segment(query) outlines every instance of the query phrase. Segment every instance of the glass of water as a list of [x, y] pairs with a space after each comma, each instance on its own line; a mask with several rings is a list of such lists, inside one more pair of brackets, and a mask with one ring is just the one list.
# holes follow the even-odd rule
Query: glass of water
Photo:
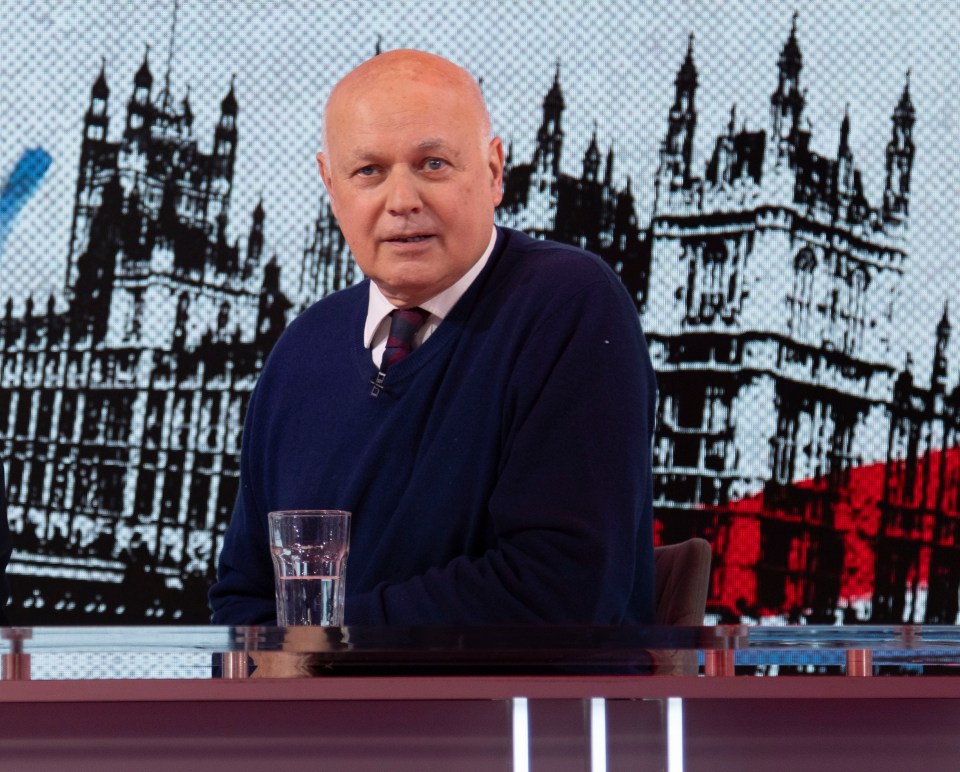
[[268, 516], [271, 553], [274, 567], [278, 626], [314, 625], [325, 626], [341, 626], [343, 622], [345, 579], [347, 560], [349, 552], [350, 512], [338, 510], [289, 510], [270, 512]]

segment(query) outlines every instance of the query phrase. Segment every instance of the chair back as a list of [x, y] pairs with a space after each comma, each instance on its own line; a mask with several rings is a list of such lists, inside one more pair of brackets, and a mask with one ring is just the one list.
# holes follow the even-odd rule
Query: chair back
[[659, 546], [654, 549], [656, 597], [655, 620], [657, 625], [699, 626], [703, 624], [709, 586], [711, 563], [711, 546], [705, 539], [692, 538], [677, 544]]

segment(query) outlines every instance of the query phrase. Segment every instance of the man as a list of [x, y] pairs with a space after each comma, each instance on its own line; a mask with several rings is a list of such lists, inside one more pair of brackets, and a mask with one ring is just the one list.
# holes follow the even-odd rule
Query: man
[[[501, 199], [503, 149], [494, 136], [478, 85], [466, 71], [430, 53], [400, 50], [378, 55], [349, 73], [333, 90], [326, 106], [320, 172], [341, 229], [367, 281], [318, 301], [289, 326], [271, 354], [249, 403], [243, 438], [240, 493], [221, 553], [218, 581], [210, 593], [215, 624], [269, 623], [275, 619], [272, 567], [267, 542], [267, 512], [280, 509], [335, 508], [353, 512], [345, 607], [346, 624], [485, 624], [650, 622], [654, 616], [650, 456], [655, 384], [634, 306], [615, 276], [596, 256], [494, 226], [494, 209]], [[407, 355], [404, 334], [414, 330], [417, 347]]]
[[0, 462], [0, 627], [9, 625], [6, 613], [6, 607], [9, 601], [9, 586], [5, 575], [5, 571], [12, 551], [11, 539], [7, 517], [6, 491], [3, 466]]

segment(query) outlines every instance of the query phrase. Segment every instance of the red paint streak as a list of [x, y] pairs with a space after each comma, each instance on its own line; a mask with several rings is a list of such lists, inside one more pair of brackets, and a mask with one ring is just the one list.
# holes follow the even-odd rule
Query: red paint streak
[[[838, 491], [832, 507], [833, 531], [841, 536], [843, 551], [839, 601], [841, 606], [868, 600], [873, 596], [876, 567], [876, 544], [880, 538], [905, 538], [925, 547], [933, 544], [935, 512], [939, 506], [953, 517], [960, 517], [958, 494], [960, 486], [960, 447], [927, 453], [916, 464], [916, 476], [910, 495], [906, 496], [900, 486], [906, 463], [902, 461], [891, 466], [890, 500], [911, 502], [906, 506], [921, 513], [916, 519], [918, 527], [909, 534], [890, 531], [880, 534], [880, 504], [884, 496], [885, 463], [880, 462], [853, 468]], [[764, 493], [760, 492], [721, 508], [705, 507], [715, 511], [714, 568], [709, 605], [738, 613], [742, 608], [758, 612], [758, 567], [763, 561], [761, 550], [761, 522], [780, 520], [800, 524], [802, 516], [765, 501]], [[785, 614], [804, 607], [803, 588], [813, 577], [808, 562], [810, 545], [799, 542], [790, 544], [789, 565], [785, 566], [783, 609], [759, 609], [760, 613]], [[826, 491], [825, 480], [811, 479], [793, 483], [799, 501], [804, 499], [803, 492]], [[807, 527], [798, 529], [812, 540], [823, 534], [823, 526], [814, 520], [807, 520]], [[929, 549], [919, 565], [920, 586], [926, 586], [929, 570]], [[659, 543], [659, 528], [655, 534]]]

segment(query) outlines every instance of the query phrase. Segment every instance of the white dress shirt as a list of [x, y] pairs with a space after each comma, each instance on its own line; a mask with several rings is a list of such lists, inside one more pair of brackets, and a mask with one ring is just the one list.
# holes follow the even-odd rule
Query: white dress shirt
[[[430, 313], [425, 323], [417, 333], [414, 340], [416, 346], [421, 345], [436, 329], [483, 269], [491, 254], [496, 241], [496, 228], [494, 227], [487, 248], [473, 266], [453, 285], [418, 306]], [[369, 284], [368, 308], [364, 328], [364, 346], [371, 350], [372, 361], [378, 368], [382, 360], [390, 325], [389, 313], [396, 308], [382, 293], [374, 281]]]

